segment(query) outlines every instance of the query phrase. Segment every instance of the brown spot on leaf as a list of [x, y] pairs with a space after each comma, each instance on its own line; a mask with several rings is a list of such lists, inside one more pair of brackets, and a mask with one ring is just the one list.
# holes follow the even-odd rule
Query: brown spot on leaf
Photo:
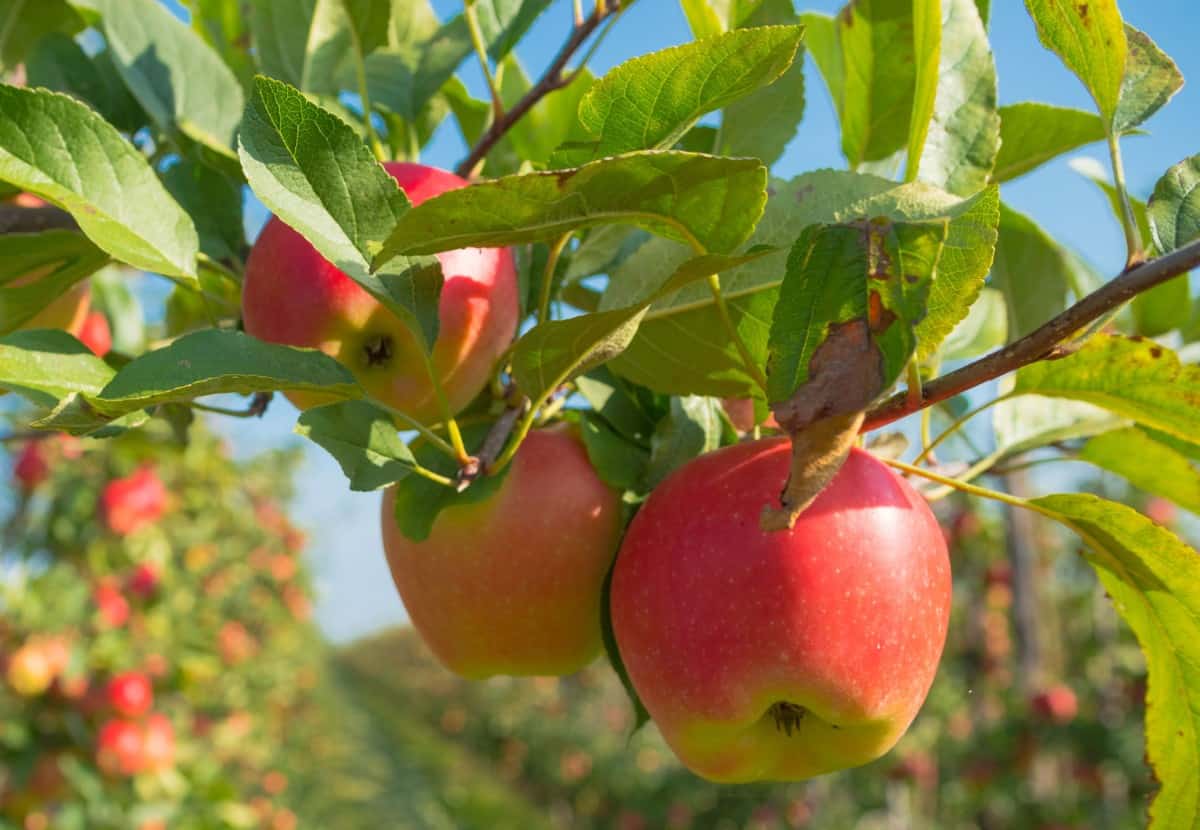
[[1089, 18], [1089, 7], [1087, 2], [1082, 2], [1077, 5], [1078, 12], [1082, 22], [1087, 25]]
[[1153, 347], [1149, 350], [1152, 358], [1156, 359], [1162, 356], [1162, 349], [1159, 347]]
[[864, 410], [884, 388], [883, 358], [872, 340], [868, 321], [862, 318], [831, 325], [827, 336], [815, 352], [809, 364], [809, 377], [788, 400], [772, 404], [772, 409], [782, 428], [793, 433], [820, 419]]
[[886, 330], [897, 319], [895, 314], [884, 305], [881, 297], [877, 291], [871, 291], [868, 296], [868, 324], [872, 333], [877, 334]]

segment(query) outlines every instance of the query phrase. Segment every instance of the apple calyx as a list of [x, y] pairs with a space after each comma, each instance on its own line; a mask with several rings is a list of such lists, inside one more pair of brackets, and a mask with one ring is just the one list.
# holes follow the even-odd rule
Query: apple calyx
[[387, 365], [391, 361], [394, 351], [394, 345], [392, 336], [385, 334], [369, 337], [364, 344], [363, 349], [367, 366], [373, 368]]
[[807, 709], [799, 705], [785, 701], [774, 702], [769, 708], [767, 713], [774, 719], [777, 730], [785, 733], [789, 738], [794, 731], [799, 729], [801, 722], [807, 713]]
[[765, 532], [791, 530], [800, 516], [841, 469], [855, 443], [865, 416], [865, 410], [821, 419], [791, 434], [792, 458], [788, 479], [780, 496], [780, 506], [765, 505], [760, 518], [760, 526]]

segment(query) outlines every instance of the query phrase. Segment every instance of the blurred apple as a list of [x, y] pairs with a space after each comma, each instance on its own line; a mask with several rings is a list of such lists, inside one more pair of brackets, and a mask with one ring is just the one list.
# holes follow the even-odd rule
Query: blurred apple
[[226, 664], [235, 665], [250, 659], [257, 653], [258, 643], [242, 623], [235, 621], [227, 621], [221, 627], [218, 633], [218, 651]]
[[1063, 684], [1054, 684], [1037, 693], [1031, 698], [1030, 705], [1033, 713], [1042, 719], [1059, 724], [1066, 724], [1072, 722], [1078, 714], [1078, 699], [1076, 693], [1069, 687]]
[[105, 357], [112, 348], [112, 336], [108, 321], [105, 315], [98, 311], [90, 311], [84, 319], [77, 334], [78, 339], [98, 357]]
[[1174, 503], [1161, 497], [1152, 497], [1147, 502], [1145, 509], [1146, 515], [1157, 523], [1166, 526], [1173, 525], [1177, 519], [1178, 509]]
[[145, 675], [138, 672], [126, 672], [115, 676], [107, 684], [106, 693], [109, 705], [118, 715], [130, 718], [136, 718], [146, 713], [153, 703], [153, 691], [150, 681]]
[[144, 562], [137, 565], [127, 578], [127, 587], [130, 593], [143, 599], [149, 599], [155, 594], [160, 582], [160, 572], [157, 565], [148, 562]]
[[13, 467], [13, 476], [19, 487], [26, 492], [33, 490], [48, 478], [50, 474], [50, 468], [42, 440], [32, 440], [26, 442], [20, 449]]
[[164, 714], [155, 713], [148, 716], [143, 727], [143, 747], [144, 769], [149, 772], [160, 772], [173, 768], [175, 761], [175, 736], [172, 723]]
[[96, 764], [101, 771], [110, 776], [133, 776], [143, 770], [145, 763], [144, 741], [142, 730], [135, 724], [129, 721], [118, 719], [112, 719], [103, 724], [97, 736], [96, 747]]
[[26, 697], [34, 697], [42, 694], [50, 687], [55, 675], [51, 659], [38, 642], [30, 641], [18, 648], [9, 658], [6, 674], [7, 682], [17, 694]]
[[130, 475], [110, 481], [103, 490], [100, 500], [102, 517], [110, 530], [120, 536], [128, 535], [156, 521], [166, 511], [167, 495], [164, 485], [151, 466], [145, 465]]
[[100, 621], [106, 628], [118, 628], [124, 626], [130, 618], [130, 607], [128, 601], [117, 586], [115, 580], [111, 578], [105, 578], [100, 581], [93, 590], [93, 601], [97, 605]]

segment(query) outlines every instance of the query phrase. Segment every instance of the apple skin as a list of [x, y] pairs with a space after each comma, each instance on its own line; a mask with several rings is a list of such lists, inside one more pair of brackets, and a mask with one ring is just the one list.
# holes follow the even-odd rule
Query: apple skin
[[100, 499], [101, 514], [110, 531], [120, 536], [127, 536], [146, 526], [154, 523], [166, 511], [167, 495], [164, 485], [151, 466], [143, 466], [130, 475], [110, 481], [103, 489]]
[[[867, 453], [855, 448], [837, 475], [788, 532], [764, 533], [758, 523], [763, 506], [777, 501], [789, 469], [790, 447], [786, 438], [743, 443], [701, 457], [678, 470], [653, 492], [626, 532], [614, 571], [611, 606], [616, 641], [634, 686], [670, 746], [686, 766], [713, 782], [799, 780], [872, 761], [894, 746], [918, 712], [932, 683], [945, 641], [951, 602], [950, 565], [943, 536], [928, 505], [908, 484]], [[801, 717], [778, 721], [776, 704], [792, 704], [781, 711]]]
[[112, 333], [107, 319], [102, 312], [91, 311], [85, 317], [76, 336], [86, 346], [97, 356], [103, 358], [112, 350]]
[[622, 513], [618, 494], [597, 476], [573, 428], [562, 425], [530, 432], [516, 454], [505, 479], [489, 498], [479, 503], [454, 505], [440, 511], [426, 540], [416, 543], [403, 536], [394, 519], [394, 488], [385, 492], [382, 507], [383, 542], [393, 579], [414, 626], [438, 658], [450, 670], [469, 679], [499, 675], [563, 675], [580, 669], [598, 655], [602, 647], [600, 619], [602, 585], [619, 541]]
[[8, 683], [15, 693], [24, 697], [35, 697], [44, 693], [54, 681], [55, 673], [51, 658], [39, 644], [31, 642], [20, 647], [9, 657], [6, 675]]
[[130, 718], [136, 718], [145, 714], [153, 704], [153, 691], [149, 678], [138, 672], [126, 672], [115, 676], [107, 683], [106, 694], [110, 707], [119, 715]]
[[13, 466], [13, 477], [23, 491], [28, 492], [34, 490], [50, 476], [50, 465], [41, 441], [27, 441], [22, 447]]
[[135, 724], [127, 720], [113, 719], [104, 723], [97, 734], [96, 745], [96, 764], [104, 774], [114, 777], [136, 775], [144, 769], [145, 765], [144, 739], [142, 730]]
[[163, 713], [153, 713], [146, 718], [142, 734], [142, 770], [149, 772], [161, 772], [172, 768], [175, 763], [175, 735], [172, 723]]
[[[257, 239], [247, 262], [243, 294], [244, 330], [261, 340], [322, 350], [348, 367], [370, 395], [423, 422], [441, 421], [441, 414], [416, 340], [401, 320], [389, 312], [356, 283], [320, 255], [298, 232], [273, 217]], [[431, 357], [452, 411], [458, 413], [484, 388], [499, 357], [512, 342], [519, 316], [515, 262], [510, 249], [467, 248], [437, 254], [445, 277], [439, 303], [440, 328]], [[465, 187], [469, 182], [446, 171], [417, 164], [394, 162], [383, 165], [415, 205], [446, 191]], [[288, 393], [288, 398], [302, 410], [324, 401], [312, 393]], [[390, 356], [372, 355], [382, 340], [387, 340]]]

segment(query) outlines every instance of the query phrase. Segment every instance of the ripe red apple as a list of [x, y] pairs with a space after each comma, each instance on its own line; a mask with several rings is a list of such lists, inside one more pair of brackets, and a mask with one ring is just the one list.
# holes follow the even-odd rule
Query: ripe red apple
[[50, 476], [50, 468], [43, 445], [43, 441], [35, 440], [24, 443], [14, 463], [13, 474], [15, 480], [21, 489], [27, 492], [32, 491]]
[[87, 314], [79, 328], [77, 338], [98, 357], [104, 357], [111, 350], [112, 344], [111, 330], [107, 319], [103, 313], [96, 311], [92, 311]]
[[117, 535], [125, 536], [153, 523], [165, 512], [167, 499], [166, 489], [151, 466], [143, 466], [128, 476], [112, 480], [105, 486], [100, 499], [101, 513], [108, 528]]
[[597, 476], [578, 437], [566, 425], [531, 432], [516, 454], [511, 468], [495, 493], [480, 503], [453, 505], [439, 513], [426, 540], [414, 543], [400, 532], [394, 517], [394, 490], [385, 492], [382, 511], [383, 540], [392, 576], [414, 626], [446, 667], [465, 677], [480, 678], [498, 674], [529, 675], [567, 674], [587, 665], [601, 650], [600, 601], [603, 581], [620, 536], [620, 504], [618, 495]]
[[1074, 691], [1068, 686], [1061, 684], [1054, 684], [1035, 694], [1030, 701], [1031, 708], [1035, 715], [1047, 721], [1059, 724], [1067, 724], [1074, 720], [1078, 713], [1078, 700]]
[[[402, 322], [315, 250], [301, 235], [276, 218], [271, 218], [259, 236], [248, 259], [243, 290], [243, 314], [246, 331], [262, 340], [296, 346], [319, 348], [349, 367], [369, 394], [423, 422], [442, 418], [415, 339]], [[440, 330], [431, 356], [452, 410], [459, 411], [484, 388], [497, 360], [513, 339], [518, 317], [517, 281], [513, 257], [510, 250], [469, 248], [437, 254], [445, 277], [439, 305]], [[464, 187], [469, 182], [443, 170], [416, 164], [394, 162], [384, 165], [414, 205], [446, 191]], [[289, 393], [289, 398], [302, 409], [321, 402], [312, 395]]]
[[103, 773], [114, 777], [135, 775], [142, 771], [145, 765], [145, 757], [143, 733], [139, 726], [129, 721], [117, 719], [105, 721], [98, 733], [96, 743], [96, 764]]
[[104, 578], [93, 588], [93, 600], [97, 607], [100, 620], [105, 627], [112, 628], [118, 628], [124, 625], [128, 621], [130, 614], [130, 607], [128, 601], [111, 578]]
[[9, 656], [5, 679], [16, 694], [26, 697], [34, 697], [43, 694], [51, 685], [55, 676], [51, 655], [36, 641], [31, 641], [24, 644]]
[[106, 689], [107, 700], [111, 708], [119, 715], [130, 718], [137, 718], [149, 711], [153, 701], [153, 691], [149, 679], [139, 672], [126, 672], [115, 676], [109, 682]]
[[951, 590], [950, 568], [944, 538], [928, 505], [904, 480], [863, 450], [854, 449], [836, 476], [788, 532], [762, 532], [758, 519], [765, 504], [776, 503], [789, 469], [790, 449], [786, 438], [743, 443], [702, 457], [679, 469], [653, 492], [628, 529], [614, 571], [611, 608], [616, 640], [632, 681], [663, 736], [686, 766], [713, 781], [798, 780], [871, 761], [888, 751], [907, 729], [922, 704], [935, 675], [947, 632]]
[[147, 717], [142, 731], [143, 761], [143, 770], [150, 772], [160, 772], [173, 768], [175, 761], [175, 736], [172, 722], [162, 713], [154, 713]]
[[143, 599], [150, 599], [156, 592], [161, 580], [160, 572], [158, 566], [149, 562], [138, 563], [127, 578], [127, 589], [133, 594]]

